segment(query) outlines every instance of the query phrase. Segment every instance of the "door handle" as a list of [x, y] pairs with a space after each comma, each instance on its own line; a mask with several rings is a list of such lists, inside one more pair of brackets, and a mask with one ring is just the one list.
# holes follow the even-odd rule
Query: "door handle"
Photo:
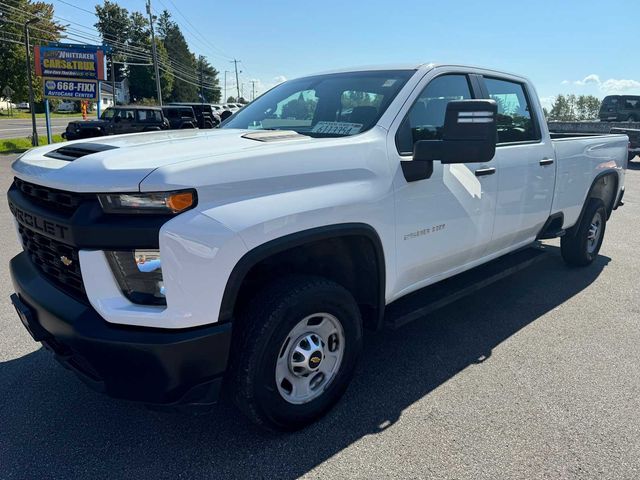
[[494, 174], [496, 171], [496, 169], [492, 167], [490, 168], [484, 168], [475, 170], [475, 176], [480, 177]]
[[539, 163], [541, 166], [545, 166], [550, 165], [554, 163], [554, 159], [550, 158], [542, 158]]

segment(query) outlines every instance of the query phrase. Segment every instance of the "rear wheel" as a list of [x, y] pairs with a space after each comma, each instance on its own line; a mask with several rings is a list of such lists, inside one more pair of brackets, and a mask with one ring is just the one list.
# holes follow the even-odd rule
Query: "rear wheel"
[[565, 236], [561, 237], [561, 250], [562, 256], [567, 264], [575, 266], [586, 266], [592, 263], [597, 256], [601, 247], [604, 237], [606, 225], [607, 214], [605, 206], [602, 200], [593, 198], [588, 200], [588, 203], [580, 223], [569, 230]]
[[359, 309], [352, 295], [340, 285], [322, 278], [306, 276], [292, 276], [275, 283], [257, 295], [239, 319], [240, 332], [234, 346], [234, 359], [235, 403], [252, 421], [268, 429], [287, 431], [299, 429], [321, 417], [340, 399], [352, 377], [362, 344], [362, 329]]

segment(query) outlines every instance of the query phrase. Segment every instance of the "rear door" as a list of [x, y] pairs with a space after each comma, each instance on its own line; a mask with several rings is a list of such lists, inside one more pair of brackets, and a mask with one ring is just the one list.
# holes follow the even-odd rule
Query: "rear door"
[[135, 132], [134, 125], [136, 121], [135, 110], [133, 109], [118, 109], [114, 118], [113, 129], [114, 134], [123, 134]]
[[519, 79], [483, 76], [482, 83], [485, 96], [496, 101], [498, 105], [497, 127], [498, 131], [496, 154], [493, 162], [498, 174], [497, 199], [494, 228], [488, 254], [514, 248], [534, 240], [549, 217], [552, 202], [556, 171], [554, 150], [543, 119], [538, 116], [541, 109], [535, 91], [529, 91], [528, 84]]

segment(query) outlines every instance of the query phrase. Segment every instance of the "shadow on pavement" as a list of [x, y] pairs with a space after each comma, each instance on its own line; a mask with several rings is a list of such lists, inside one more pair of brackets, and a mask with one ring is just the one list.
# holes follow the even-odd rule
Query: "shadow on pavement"
[[532, 322], [588, 287], [608, 264], [610, 258], [601, 256], [587, 269], [570, 269], [563, 264], [556, 247], [548, 247], [552, 252], [546, 259], [531, 267], [395, 332], [382, 332], [368, 335], [357, 375], [342, 402], [323, 420], [301, 432], [281, 436], [264, 433], [246, 422], [232, 407], [222, 404], [209, 414], [197, 416], [152, 412], [143, 407], [106, 398], [89, 390], [70, 373], [61, 368], [44, 349], [0, 365], [0, 453], [2, 476], [17, 478], [49, 477], [130, 478], [135, 475], [144, 478], [297, 478], [364, 436], [378, 433], [396, 422], [404, 410], [470, 365], [480, 363], [491, 355], [493, 348]]

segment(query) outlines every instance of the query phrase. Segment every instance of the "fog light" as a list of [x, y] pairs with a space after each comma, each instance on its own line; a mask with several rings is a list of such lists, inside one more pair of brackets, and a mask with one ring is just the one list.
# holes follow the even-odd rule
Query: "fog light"
[[132, 250], [128, 251], [109, 251], [105, 252], [109, 263], [122, 292], [132, 303], [151, 305], [166, 305], [160, 255], [159, 250]]

